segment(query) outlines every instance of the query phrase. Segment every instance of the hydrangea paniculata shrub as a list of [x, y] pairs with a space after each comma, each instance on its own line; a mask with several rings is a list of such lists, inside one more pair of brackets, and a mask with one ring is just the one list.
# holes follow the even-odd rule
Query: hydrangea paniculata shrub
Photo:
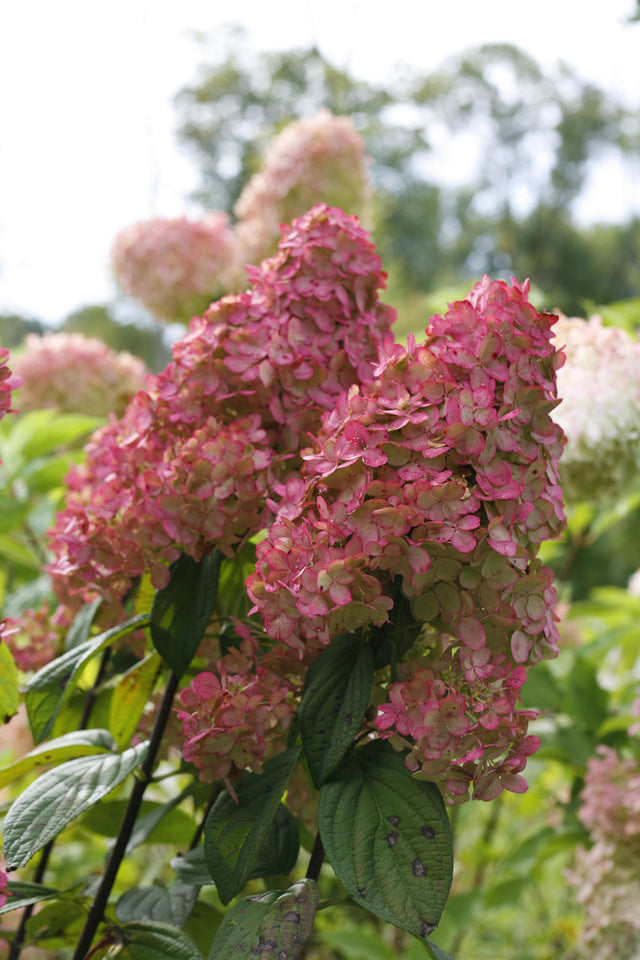
[[57, 332], [43, 335], [28, 334], [24, 343], [24, 351], [15, 358], [14, 367], [23, 382], [17, 399], [22, 412], [46, 408], [56, 408], [63, 412], [79, 412], [94, 416], [106, 416], [112, 412], [117, 416], [121, 416], [132, 397], [144, 387], [147, 371], [143, 361], [127, 352], [117, 352], [109, 348], [103, 341], [76, 333]]
[[320, 648], [341, 633], [368, 630], [374, 647], [388, 637], [416, 636], [415, 624], [425, 626], [408, 663], [402, 664], [373, 725], [380, 735], [409, 746], [408, 764], [439, 784], [447, 799], [494, 798], [504, 787], [519, 792], [527, 787], [520, 773], [540, 741], [526, 732], [531, 713], [517, 710], [518, 693], [530, 664], [557, 653], [552, 573], [535, 558], [541, 541], [561, 533], [565, 522], [556, 467], [564, 437], [549, 415], [556, 405], [555, 372], [564, 359], [551, 345], [552, 316], [537, 313], [528, 301], [528, 288], [484, 279], [465, 300], [452, 305], [445, 316], [432, 317], [421, 345], [410, 338], [406, 348], [387, 342], [372, 378], [350, 388], [324, 420], [315, 443], [304, 452], [303, 478], [275, 488], [275, 520], [259, 547], [256, 571], [246, 583], [269, 637], [297, 649]]
[[565, 349], [567, 361], [558, 374], [558, 393], [563, 402], [555, 415], [568, 440], [559, 469], [565, 498], [568, 502], [589, 501], [596, 502], [603, 498], [613, 499], [620, 496], [637, 475], [640, 459], [640, 342], [619, 327], [604, 326], [597, 315], [587, 320], [561, 316], [555, 330], [556, 342]]

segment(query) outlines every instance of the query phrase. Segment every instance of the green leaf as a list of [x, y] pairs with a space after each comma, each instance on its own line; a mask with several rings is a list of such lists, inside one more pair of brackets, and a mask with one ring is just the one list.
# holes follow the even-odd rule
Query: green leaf
[[116, 746], [113, 736], [108, 730], [93, 729], [72, 732], [61, 736], [37, 747], [6, 767], [0, 769], [0, 787], [4, 786], [27, 773], [41, 766], [59, 763], [84, 756], [93, 755], [113, 751]]
[[179, 878], [185, 883], [200, 887], [205, 885], [212, 884], [213, 880], [206, 859], [204, 846], [201, 845], [197, 847], [177, 856], [170, 861], [170, 865], [174, 870]]
[[105, 796], [143, 761], [148, 749], [147, 741], [117, 755], [112, 754], [86, 757], [69, 761], [45, 773], [35, 781], [14, 801], [7, 814], [4, 824], [4, 851], [9, 871], [25, 865], [29, 859], [71, 822]]
[[49, 735], [59, 711], [74, 689], [85, 667], [94, 656], [105, 648], [121, 638], [149, 624], [150, 619], [148, 615], [139, 615], [116, 627], [112, 628], [68, 651], [44, 667], [33, 676], [27, 685], [25, 693], [25, 701], [34, 742], [39, 743]]
[[61, 892], [56, 888], [36, 883], [20, 881], [9, 881], [6, 892], [10, 895], [5, 905], [0, 908], [0, 915], [7, 913], [44, 900], [53, 899], [61, 896]]
[[19, 704], [19, 690], [18, 675], [11, 652], [5, 643], [0, 642], [0, 721], [5, 724], [16, 714]]
[[[169, 803], [162, 803], [151, 801], [143, 801], [140, 807], [140, 811], [134, 830], [127, 847], [128, 854], [138, 843], [148, 839], [152, 843], [184, 844], [185, 840], [196, 829], [193, 819], [185, 810], [169, 808]], [[107, 800], [87, 811], [83, 819], [83, 827], [101, 836], [112, 838], [117, 834], [127, 805], [127, 799]]]
[[151, 636], [156, 649], [177, 675], [181, 676], [190, 664], [204, 635], [215, 606], [220, 568], [223, 556], [218, 550], [206, 555], [199, 564], [189, 556], [183, 555], [171, 566], [170, 580], [166, 588], [157, 592], [154, 599], [151, 616]]
[[312, 931], [318, 900], [317, 885], [314, 880], [302, 879], [284, 892], [273, 891], [258, 897], [251, 897], [243, 900], [226, 915], [216, 934], [208, 960], [245, 960], [250, 957], [260, 960], [276, 960], [280, 957], [295, 960], [300, 956]]
[[235, 786], [238, 803], [226, 791], [218, 797], [207, 819], [204, 832], [204, 845], [207, 864], [217, 887], [221, 902], [226, 904], [241, 891], [255, 870], [268, 839], [281, 799], [300, 754], [300, 749], [292, 749], [281, 753], [265, 763], [262, 774], [249, 773], [244, 775]]
[[356, 902], [379, 917], [425, 940], [438, 924], [450, 889], [453, 867], [452, 843], [448, 819], [440, 793], [434, 784], [414, 779], [406, 767], [403, 754], [396, 752], [387, 741], [373, 741], [356, 750], [342, 762], [332, 779], [320, 789], [318, 819], [321, 838], [330, 862], [344, 887]]
[[111, 697], [109, 727], [119, 748], [123, 749], [129, 744], [150, 696], [162, 665], [161, 657], [157, 653], [152, 652], [136, 664], [119, 679]]
[[202, 955], [191, 939], [179, 929], [166, 923], [146, 921], [128, 923], [119, 929], [124, 943], [115, 953], [110, 952], [109, 956], [127, 958], [127, 960], [203, 960]]
[[99, 609], [102, 604], [102, 598], [98, 598], [92, 602], [83, 605], [76, 615], [65, 636], [65, 650], [67, 651], [78, 647], [90, 639], [90, 634], [91, 626]]
[[169, 889], [160, 886], [138, 887], [127, 890], [120, 898], [115, 907], [116, 918], [122, 923], [139, 920], [163, 921], [180, 928], [185, 923], [198, 896], [198, 888], [177, 880]]
[[[52, 453], [61, 447], [76, 443], [103, 424], [105, 420], [101, 418], [74, 413], [59, 413], [55, 411], [38, 410], [25, 415], [22, 420], [29, 418], [27, 424], [22, 423], [21, 449], [23, 457], [29, 461]], [[14, 430], [11, 437], [12, 441], [18, 439]]]
[[374, 655], [371, 648], [354, 635], [344, 635], [336, 638], [309, 669], [299, 711], [299, 720], [304, 750], [314, 783], [318, 787], [327, 781], [347, 752], [359, 730], [368, 705], [374, 670]]
[[208, 960], [244, 960], [251, 955], [249, 951], [257, 944], [257, 931], [262, 921], [283, 891], [278, 890], [242, 899], [225, 916], [219, 927], [211, 947]]
[[284, 804], [280, 804], [275, 816], [263, 850], [250, 879], [254, 879], [277, 876], [286, 876], [294, 868], [299, 854], [300, 844], [298, 824], [295, 817]]

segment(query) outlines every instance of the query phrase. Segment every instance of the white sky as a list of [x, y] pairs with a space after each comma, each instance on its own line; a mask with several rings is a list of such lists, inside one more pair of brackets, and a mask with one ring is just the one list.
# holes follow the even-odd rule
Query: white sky
[[[147, 0], [0, 0], [0, 312], [15, 311], [55, 323], [80, 305], [108, 300], [114, 291], [107, 261], [113, 234], [130, 222], [154, 215], [175, 216], [187, 211], [185, 196], [195, 186], [195, 170], [174, 137], [176, 120], [171, 97], [194, 77], [201, 49], [188, 37], [189, 30], [212, 31], [227, 21], [245, 24], [258, 49], [283, 49], [316, 43], [328, 58], [358, 75], [382, 82], [393, 75], [394, 65], [403, 60], [429, 73], [451, 54], [483, 42], [509, 42], [521, 46], [547, 68], [562, 59], [605, 88], [625, 95], [629, 104], [640, 108], [640, 25], [623, 23], [634, 8], [633, 0], [375, 0]], [[640, 186], [604, 169], [593, 189], [587, 216], [616, 218], [640, 209]]]

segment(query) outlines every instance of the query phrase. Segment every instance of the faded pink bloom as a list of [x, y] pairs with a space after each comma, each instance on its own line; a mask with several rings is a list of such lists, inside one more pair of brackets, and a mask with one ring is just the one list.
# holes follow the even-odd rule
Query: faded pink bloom
[[201, 781], [210, 782], [224, 780], [233, 796], [233, 789], [230, 782], [247, 769], [258, 773], [262, 772], [262, 762], [283, 747], [291, 713], [293, 687], [264, 666], [256, 666], [237, 650], [218, 663], [218, 674], [207, 672], [199, 673], [179, 697], [183, 708], [176, 712], [182, 722], [184, 739], [183, 756], [198, 767]]
[[[438, 782], [450, 800], [466, 797], [470, 784], [475, 795], [489, 800], [504, 788], [520, 791], [527, 786], [520, 773], [539, 741], [525, 735], [530, 713], [515, 708], [527, 665], [557, 653], [553, 574], [535, 558], [541, 540], [560, 535], [565, 522], [556, 470], [564, 438], [548, 414], [556, 406], [555, 369], [562, 361], [550, 342], [553, 317], [537, 313], [527, 300], [527, 287], [483, 280], [466, 300], [452, 305], [446, 316], [430, 319], [424, 344], [386, 345], [371, 379], [351, 388], [325, 416], [315, 444], [304, 452], [306, 483], [274, 490], [283, 497], [281, 510], [258, 549], [256, 572], [246, 580], [249, 593], [270, 637], [303, 653], [307, 645], [325, 644], [340, 633], [368, 627], [374, 638], [429, 622], [435, 629], [422, 657], [407, 668], [407, 676], [434, 677], [433, 685], [419, 683], [415, 696], [403, 679], [390, 688], [390, 703], [382, 708], [376, 726], [411, 747], [410, 764]], [[403, 619], [397, 623], [400, 594], [405, 597]]]
[[21, 377], [12, 372], [7, 363], [9, 356], [9, 352], [7, 349], [0, 347], [0, 420], [8, 413], [14, 412], [11, 408], [11, 393], [20, 387], [22, 383]]
[[227, 215], [219, 212], [213, 212], [200, 221], [193, 221], [184, 216], [176, 219], [156, 218], [134, 224], [121, 231], [115, 238], [111, 253], [112, 268], [124, 291], [138, 300], [157, 317], [165, 320], [188, 322], [192, 316], [201, 314], [214, 299], [228, 290], [234, 266], [236, 240]]
[[638, 874], [638, 863], [640, 859], [640, 768], [636, 759], [623, 759], [615, 750], [601, 745], [588, 764], [579, 817], [589, 832], [592, 845], [589, 849], [578, 847], [574, 864], [568, 875], [569, 882], [577, 888], [576, 899], [585, 908], [586, 920], [579, 946], [584, 959], [606, 957], [636, 957], [640, 949], [640, 915], [637, 908], [640, 897], [640, 878]]
[[322, 202], [363, 218], [369, 191], [364, 143], [348, 117], [336, 117], [325, 109], [316, 115], [291, 123], [271, 143], [260, 169], [246, 185], [236, 205], [238, 253], [242, 265], [255, 262], [273, 254], [277, 246], [281, 224], [290, 222], [316, 204]]
[[61, 643], [61, 635], [51, 624], [51, 613], [47, 604], [37, 611], [30, 609], [23, 611], [19, 618], [6, 618], [6, 631], [0, 632], [0, 637], [6, 640], [17, 667], [25, 673], [36, 671], [55, 658]]
[[144, 387], [147, 371], [143, 362], [129, 353], [113, 351], [100, 339], [86, 337], [81, 334], [60, 332], [43, 335], [28, 334], [24, 343], [24, 352], [15, 358], [14, 365], [23, 382], [17, 397], [22, 412], [45, 408], [56, 408], [64, 412], [79, 412], [96, 416], [106, 416], [111, 412], [121, 416], [127, 404], [136, 393]]
[[4, 906], [7, 901], [9, 895], [7, 887], [8, 887], [8, 874], [4, 870], [0, 869], [0, 907]]

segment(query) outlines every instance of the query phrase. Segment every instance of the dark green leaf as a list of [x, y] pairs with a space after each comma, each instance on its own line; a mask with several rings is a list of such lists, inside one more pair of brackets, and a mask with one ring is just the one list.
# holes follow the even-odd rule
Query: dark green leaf
[[193, 885], [198, 887], [214, 883], [206, 861], [204, 845], [201, 845], [183, 854], [178, 856], [170, 860], [170, 865], [174, 870], [179, 878], [185, 883]]
[[374, 656], [371, 648], [352, 635], [344, 635], [336, 638], [312, 665], [308, 673], [299, 713], [299, 722], [305, 753], [315, 785], [319, 787], [328, 779], [346, 754], [360, 728], [368, 705], [374, 669]]
[[425, 940], [436, 927], [447, 899], [452, 879], [453, 861], [450, 827], [442, 798], [435, 784], [413, 778], [404, 763], [404, 755], [395, 751], [386, 741], [372, 741], [345, 758], [332, 779], [321, 788], [319, 799], [319, 829], [326, 853], [342, 884], [356, 902], [379, 917]]
[[177, 880], [169, 889], [158, 886], [130, 888], [121, 896], [115, 907], [116, 916], [121, 923], [125, 923], [137, 920], [145, 920], [165, 922], [177, 927], [183, 927], [198, 896], [198, 888]]
[[69, 733], [36, 747], [31, 751], [6, 767], [0, 770], [0, 787], [9, 783], [21, 776], [40, 766], [63, 762], [85, 756], [113, 751], [116, 744], [109, 730], [91, 729]]
[[254, 871], [267, 842], [283, 794], [300, 754], [299, 748], [283, 752], [265, 763], [263, 774], [246, 773], [235, 786], [238, 803], [226, 791], [218, 797], [207, 819], [204, 834], [205, 855], [210, 872], [216, 884], [221, 901], [225, 904], [241, 891]]
[[251, 955], [250, 951], [257, 942], [257, 931], [262, 921], [283, 891], [278, 890], [242, 899], [225, 916], [218, 929], [207, 960], [244, 960]]
[[179, 929], [166, 923], [146, 921], [144, 922], [132, 922], [125, 925], [120, 930], [124, 943], [118, 952], [110, 955], [128, 960], [203, 960], [202, 955], [191, 939]]
[[165, 661], [178, 676], [182, 675], [189, 665], [203, 637], [215, 606], [222, 555], [218, 550], [204, 556], [200, 563], [183, 554], [172, 566], [170, 580], [166, 588], [157, 592], [154, 599], [151, 617], [151, 634], [154, 645]]
[[148, 750], [148, 743], [142, 743], [120, 754], [92, 756], [69, 761], [45, 773], [35, 781], [14, 801], [7, 814], [4, 824], [4, 850], [8, 870], [14, 870], [23, 865], [66, 826], [107, 794], [142, 762]]
[[61, 896], [61, 892], [56, 888], [36, 883], [20, 881], [9, 881], [6, 892], [10, 895], [5, 905], [0, 908], [0, 915], [44, 900], [51, 899]]
[[250, 957], [260, 960], [276, 960], [280, 957], [295, 960], [300, 956], [312, 930], [318, 901], [317, 885], [314, 880], [305, 879], [297, 882], [285, 892], [273, 891], [258, 897], [251, 897], [243, 900], [225, 916], [212, 945], [208, 960], [245, 960]]
[[149, 615], [141, 615], [132, 618], [119, 626], [112, 628], [68, 651], [44, 667], [33, 676], [27, 685], [25, 693], [25, 701], [34, 742], [39, 743], [49, 735], [56, 717], [62, 706], [71, 694], [85, 667], [94, 656], [106, 647], [125, 636], [149, 624]]
[[296, 819], [288, 808], [281, 803], [275, 816], [263, 850], [250, 879], [278, 876], [286, 876], [293, 868], [297, 861], [300, 845], [298, 825]]

